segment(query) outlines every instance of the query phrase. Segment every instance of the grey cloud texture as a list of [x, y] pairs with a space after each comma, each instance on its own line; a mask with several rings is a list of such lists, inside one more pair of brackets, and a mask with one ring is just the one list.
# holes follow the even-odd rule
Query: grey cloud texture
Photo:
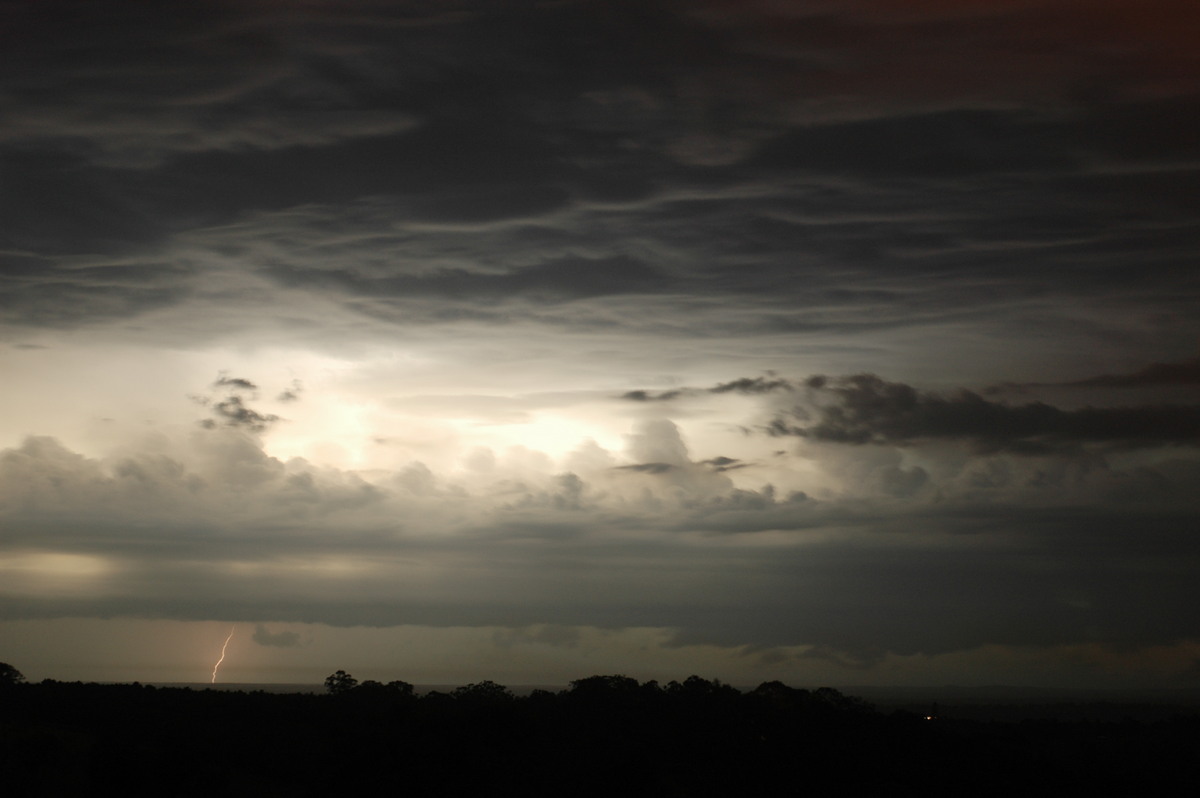
[[[1092, 388], [1128, 388], [1170, 386], [1185, 386], [1200, 385], [1200, 358], [1191, 358], [1183, 361], [1164, 363], [1154, 363], [1130, 373], [1116, 374], [1106, 374], [1058, 384], [1067, 387]], [[1030, 386], [1015, 386], [1018, 387], [1044, 387], [1046, 384], [1034, 384]]]
[[788, 391], [793, 390], [792, 382], [772, 377], [766, 377], [744, 378], [719, 384], [709, 389], [710, 393], [726, 393], [733, 392], [745, 394], [760, 394], [783, 390]]
[[778, 391], [793, 391], [796, 386], [789, 380], [777, 377], [773, 375], [748, 378], [740, 378], [704, 389], [684, 388], [662, 391], [656, 393], [642, 389], [628, 391], [621, 396], [622, 399], [638, 402], [667, 402], [677, 399], [707, 394], [722, 394], [731, 393], [747, 395], [766, 394]]
[[942, 439], [961, 441], [982, 452], [1010, 451], [1017, 453], [1039, 454], [1091, 444], [1125, 447], [1197, 446], [1200, 442], [1200, 406], [1086, 407], [1067, 411], [1041, 402], [1013, 405], [990, 401], [966, 389], [950, 395], [923, 392], [906, 384], [889, 382], [871, 374], [832, 379], [820, 376], [807, 379], [806, 385], [816, 405], [811, 411], [802, 408], [773, 420], [767, 430], [774, 435], [796, 435], [815, 440], [851, 444], [884, 444], [904, 446]]
[[216, 388], [226, 388], [253, 391], [257, 390], [257, 385], [247, 379], [235, 377], [230, 377], [222, 373], [212, 385]]
[[[17, 65], [8, 81], [8, 90], [21, 101], [20, 110], [9, 114], [3, 139], [12, 142], [57, 140], [107, 164], [146, 168], [177, 154], [211, 150], [263, 150], [325, 144], [341, 139], [392, 133], [412, 127], [413, 117], [385, 108], [353, 108], [335, 76], [322, 69], [322, 50], [338, 48], [332, 40], [310, 43], [302, 59], [287, 45], [304, 22], [318, 22], [319, 6], [288, 21], [264, 4], [207, 3], [188, 7], [117, 2], [101, 7], [85, 2], [57, 2], [34, 5], [7, 2], [2, 9], [11, 52]], [[88, 108], [106, 108], [102, 114], [87, 113]]]
[[1174, 385], [1200, 385], [1200, 357], [1174, 363], [1156, 363], [1129, 374], [1108, 374], [1077, 381], [1068, 385], [1083, 387], [1128, 387]]
[[[727, 456], [694, 462], [676, 424], [661, 420], [642, 424], [628, 438], [628, 467], [614, 469], [598, 457], [592, 470], [528, 472], [519, 484], [499, 475], [437, 474], [417, 464], [393, 473], [366, 475], [273, 458], [239, 429], [198, 430], [169, 449], [100, 460], [84, 457], [48, 438], [33, 438], [0, 456], [0, 506], [9, 571], [0, 611], [7, 619], [102, 614], [336, 624], [537, 627], [542, 632], [514, 633], [504, 644], [572, 645], [559, 628], [657, 626], [676, 630], [676, 642], [759, 647], [810, 645], [867, 664], [886, 654], [932, 654], [987, 645], [1044, 646], [1090, 643], [1115, 646], [1166, 645], [1193, 634], [1197, 602], [1194, 488], [1200, 469], [1195, 457], [1126, 464], [991, 452], [959, 461], [911, 465], [881, 446], [873, 458], [850, 457], [863, 448], [815, 441], [824, 468], [845, 482], [818, 497], [736, 488], [722, 472], [755, 468]], [[294, 637], [260, 628], [254, 638], [262, 645], [294, 645]]]
[[277, 395], [276, 400], [282, 402], [292, 402], [299, 401], [303, 393], [304, 389], [302, 383], [298, 380], [293, 380], [289, 388], [283, 391]]
[[[261, 413], [247, 406], [245, 400], [239, 395], [230, 395], [214, 403], [211, 408], [218, 421], [229, 426], [240, 427], [256, 432], [261, 432], [280, 419], [277, 415]], [[207, 419], [205, 423], [213, 421]]]
[[[239, 428], [255, 433], [263, 432], [282, 419], [275, 414], [261, 412], [249, 406], [248, 402], [257, 399], [258, 386], [248, 379], [230, 376], [223, 371], [211, 385], [213, 394], [208, 396], [192, 396], [193, 401], [210, 409], [212, 417], [202, 420], [201, 425], [210, 429], [220, 425]], [[279, 397], [279, 401], [292, 401], [299, 395], [288, 390]]]
[[260, 645], [269, 647], [288, 648], [298, 647], [302, 644], [300, 636], [297, 632], [285, 631], [272, 633], [264, 624], [257, 624], [251, 639]]
[[[1194, 224], [1197, 151], [1190, 108], [1200, 87], [1178, 30], [1195, 11], [1176, 3], [974, 5], [948, 13], [937, 3], [915, 3], [903, 14], [887, 3], [789, 4], [463, 3], [451, 11], [422, 4], [321, 3], [287, 11], [270, 4], [211, 3], [187, 10], [79, 3], [5, 4], [6, 50], [20, 67], [6, 73], [0, 192], [3, 320], [10, 325], [64, 328], [237, 300], [211, 293], [212, 276], [260, 280], [262, 292], [292, 291], [334, 299], [347, 313], [395, 325], [531, 324], [571, 332], [621, 329], [630, 334], [845, 336], [958, 325], [968, 314], [998, 334], [1054, 335], [1058, 318], [1047, 306], [1070, 297], [1102, 334], [1115, 332], [1108, 307], [1117, 302], [1137, 337], [1194, 338]], [[611, 300], [638, 297], [636, 312]]]

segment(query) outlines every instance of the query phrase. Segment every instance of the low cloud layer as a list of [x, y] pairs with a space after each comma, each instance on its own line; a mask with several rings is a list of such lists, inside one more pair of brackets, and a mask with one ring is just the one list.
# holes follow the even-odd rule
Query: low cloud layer
[[[772, 420], [767, 430], [774, 435], [792, 435], [833, 443], [905, 446], [939, 440], [963, 441], [980, 453], [1008, 452], [1028, 454], [1042, 454], [1089, 445], [1133, 448], [1200, 445], [1200, 404], [1183, 406], [1097, 407], [1063, 410], [1041, 402], [1017, 405], [995, 402], [967, 390], [945, 395], [923, 392], [905, 384], [886, 381], [872, 374], [835, 379], [814, 376], [805, 382], [814, 409], [801, 408]], [[1103, 380], [1078, 383], [1111, 387], [1111, 383]]]
[[292, 648], [302, 645], [299, 633], [292, 631], [270, 632], [266, 626], [258, 623], [252, 636], [254, 642], [262, 646], [281, 648]]
[[[663, 418], [638, 424], [623, 450], [573, 458], [578, 470], [564, 473], [548, 460], [518, 478], [503, 470], [435, 473], [417, 462], [393, 472], [358, 473], [273, 458], [239, 426], [197, 430], [168, 449], [97, 460], [79, 455], [50, 438], [33, 438], [0, 456], [8, 580], [0, 611], [8, 619], [93, 614], [351, 625], [672, 628], [677, 643], [759, 648], [808, 646], [848, 662], [871, 663], [886, 655], [941, 654], [987, 646], [1163, 646], [1189, 638], [1200, 618], [1185, 609], [1200, 603], [1188, 563], [1200, 565], [1192, 497], [1200, 466], [1191, 446], [1129, 463], [1079, 453], [1078, 442], [1172, 443], [1167, 436], [1057, 434], [1009, 423], [1011, 438], [998, 438], [990, 424], [1010, 411], [971, 395], [948, 399], [875, 378], [857, 376], [796, 381], [819, 405], [814, 420], [793, 432], [803, 445], [786, 459], [814, 463], [822, 477], [808, 492], [739, 487], [727, 475], [753, 475], [763, 464], [722, 455], [695, 461], [677, 425]], [[253, 638], [263, 646], [295, 646], [298, 638], [260, 626]], [[971, 444], [962, 456], [910, 453], [948, 440]], [[1014, 409], [1017, 418], [1062, 420], [1067, 411]], [[775, 401], [779, 394], [751, 391], [749, 397]]]
[[1062, 383], [1031, 383], [1023, 384], [1011, 383], [990, 388], [987, 393], [1000, 393], [1006, 390], [1026, 390], [1032, 388], [1059, 387], [1086, 388], [1129, 388], [1175, 386], [1191, 386], [1200, 385], [1200, 358], [1190, 358], [1179, 362], [1154, 363], [1129, 373], [1105, 374]]

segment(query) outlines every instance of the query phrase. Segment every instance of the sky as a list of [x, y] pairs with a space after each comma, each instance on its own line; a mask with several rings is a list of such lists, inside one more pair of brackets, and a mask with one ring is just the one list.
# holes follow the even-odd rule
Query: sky
[[553, 684], [604, 672], [665, 681], [695, 674], [736, 684], [1200, 687], [1200, 6], [1190, 0], [721, 0], [74, 2], [4, 1], [0, 6], [0, 654], [32, 680], [318, 683], [336, 668], [383, 682]]

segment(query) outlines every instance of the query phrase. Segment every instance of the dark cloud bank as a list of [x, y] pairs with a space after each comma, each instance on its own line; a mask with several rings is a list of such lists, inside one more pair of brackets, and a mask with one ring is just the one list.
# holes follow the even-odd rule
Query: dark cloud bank
[[[330, 296], [351, 312], [394, 323], [508, 320], [517, 311], [558, 329], [626, 328], [693, 335], [847, 333], [956, 323], [966, 313], [1008, 335], [1058, 335], [1057, 303], [1073, 302], [1099, 337], [1121, 331], [1129, 348], [1151, 340], [1195, 341], [1198, 128], [1193, 111], [1200, 89], [1190, 43], [1179, 36], [1197, 13], [1190, 3], [1146, 3], [937, 4], [829, 3], [311, 3], [293, 9], [270, 3], [5, 3], [4, 135], [0, 135], [1, 318], [18, 326], [71, 328], [211, 299], [208, 277], [245, 271], [277, 287]], [[614, 295], [646, 298], [633, 312], [603, 303]]]
[[[870, 374], [831, 380], [824, 377], [812, 377], [804, 384], [817, 404], [813, 413], [803, 409], [774, 419], [767, 428], [772, 435], [797, 435], [814, 440], [840, 443], [906, 446], [940, 439], [966, 442], [979, 453], [1009, 452], [1039, 455], [1090, 444], [1135, 448], [1175, 445], [1193, 447], [1200, 445], [1200, 404], [1184, 406], [1098, 407], [1064, 410], [1040, 402], [1018, 405], [993, 402], [965, 389], [947, 396], [919, 391], [911, 386], [887, 381]], [[1085, 381], [1079, 384], [1109, 385], [1113, 383]]]

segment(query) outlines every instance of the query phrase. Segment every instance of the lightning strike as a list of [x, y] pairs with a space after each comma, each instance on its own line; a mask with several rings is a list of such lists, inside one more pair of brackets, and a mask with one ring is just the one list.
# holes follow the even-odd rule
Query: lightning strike
[[219, 667], [224, 660], [226, 655], [226, 650], [237, 626], [231, 628], [230, 632], [223, 644], [220, 657], [214, 666], [212, 673], [211, 683], [215, 684]]

